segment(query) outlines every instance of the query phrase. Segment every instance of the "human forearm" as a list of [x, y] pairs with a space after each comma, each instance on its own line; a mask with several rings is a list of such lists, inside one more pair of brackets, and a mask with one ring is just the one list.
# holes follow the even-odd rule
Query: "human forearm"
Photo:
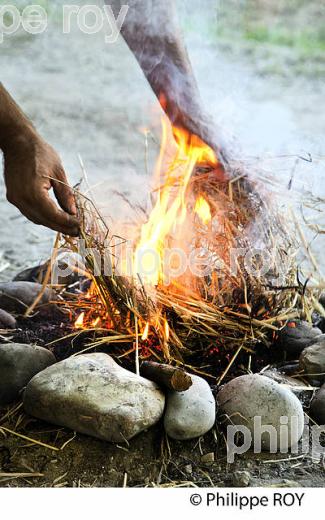
[[[128, 0], [129, 9], [121, 29], [122, 36], [135, 56], [157, 97], [163, 96], [172, 98], [176, 97], [175, 102], [184, 103], [184, 97], [197, 99], [199, 95], [192, 69], [185, 46], [181, 37], [173, 5], [170, 0], [163, 1], [157, 0]], [[116, 13], [124, 2], [124, 0], [114, 0], [113, 3]]]
[[37, 133], [31, 122], [25, 115], [1, 83], [0, 84], [0, 148], [4, 151], [16, 145], [17, 142], [23, 140], [32, 140], [36, 138]]
[[173, 125], [199, 137], [215, 151], [220, 159], [226, 161], [223, 138], [220, 131], [205, 111], [203, 105], [186, 48], [181, 34], [172, 0], [114, 0], [110, 1], [117, 17], [122, 4], [127, 4], [129, 9], [121, 29], [122, 36], [135, 56], [159, 101]]

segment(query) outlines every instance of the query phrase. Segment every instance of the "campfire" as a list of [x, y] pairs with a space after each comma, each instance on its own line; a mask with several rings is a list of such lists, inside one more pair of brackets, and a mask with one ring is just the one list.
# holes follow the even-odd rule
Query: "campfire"
[[[250, 366], [255, 349], [262, 345], [269, 348], [279, 328], [288, 320], [300, 316], [298, 308], [307, 307], [306, 293], [302, 299], [295, 264], [296, 245], [288, 222], [265, 192], [258, 180], [251, 181], [243, 169], [221, 162], [212, 149], [195, 136], [177, 128], [171, 128], [163, 119], [161, 145], [154, 173], [154, 185], [151, 195], [152, 205], [140, 222], [127, 227], [129, 236], [123, 237], [113, 228], [109, 229], [93, 201], [77, 191], [78, 210], [82, 225], [81, 238], [85, 269], [84, 275], [91, 281], [87, 291], [70, 299], [65, 296], [62, 304], [72, 315], [76, 335], [88, 336], [86, 351], [102, 347], [108, 353], [135, 361], [137, 371], [142, 360], [151, 359], [186, 368], [221, 382], [237, 359], [238, 364]], [[61, 246], [80, 254], [80, 243], [68, 239]]]
[[[322, 421], [322, 393], [314, 394], [324, 380], [324, 305], [319, 299], [320, 285], [303, 282], [296, 258], [298, 244], [294, 234], [294, 221], [280, 211], [263, 182], [241, 165], [222, 160], [205, 144], [196, 137], [171, 127], [163, 119], [161, 145], [155, 169], [149, 209], [131, 204], [132, 219], [125, 222], [115, 216], [110, 227], [82, 182], [75, 191], [81, 229], [79, 239], [57, 236], [51, 260], [44, 265], [20, 274], [15, 281], [0, 285], [0, 318], [9, 328], [2, 337], [0, 354], [0, 404], [11, 404], [23, 394], [23, 410], [29, 416], [110, 442], [126, 442], [163, 420], [164, 428], [158, 430], [175, 440], [197, 439], [212, 431], [214, 442], [223, 446], [225, 425], [237, 425], [241, 433], [244, 427], [252, 441], [259, 438], [254, 422], [256, 417], [273, 430], [275, 436], [271, 441], [265, 433], [260, 436], [263, 449], [270, 450], [274, 442], [279, 446], [283, 415], [288, 419], [287, 449], [295, 449], [304, 432], [304, 406], [316, 421]], [[12, 423], [20, 406], [4, 414], [11, 419], [0, 427], [0, 431], [39, 443], [33, 437], [17, 431]], [[123, 202], [130, 202], [121, 194]]]

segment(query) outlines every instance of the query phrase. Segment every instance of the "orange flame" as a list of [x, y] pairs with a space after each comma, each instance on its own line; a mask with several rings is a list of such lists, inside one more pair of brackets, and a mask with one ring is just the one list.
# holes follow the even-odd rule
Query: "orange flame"
[[135, 250], [134, 263], [135, 270], [146, 283], [154, 286], [163, 281], [163, 255], [167, 240], [170, 233], [183, 225], [187, 215], [186, 198], [189, 182], [196, 165], [217, 164], [217, 159], [212, 149], [196, 136], [182, 129], [174, 127], [173, 133], [177, 142], [177, 151], [173, 159], [165, 172], [163, 170], [163, 159], [166, 153], [168, 141], [167, 137], [168, 131], [166, 120], [162, 119], [162, 143], [156, 166], [156, 173], [164, 179], [162, 185], [159, 189], [156, 203], [152, 210], [148, 221], [142, 226], [140, 239]]
[[144, 341], [148, 339], [149, 329], [149, 322], [147, 322], [144, 329], [141, 339], [143, 340], [141, 341]]
[[102, 318], [98, 317], [94, 320], [93, 319], [92, 326], [93, 327], [95, 328], [99, 323], [100, 323], [101, 319]]
[[84, 320], [85, 314], [83, 311], [78, 317], [76, 321], [75, 322], [75, 328], [80, 329], [82, 329], [84, 326]]
[[164, 330], [165, 338], [166, 342], [168, 342], [170, 333], [169, 325], [167, 320], [165, 318], [164, 325]]
[[204, 225], [208, 225], [211, 220], [211, 212], [210, 207], [208, 203], [205, 198], [201, 195], [197, 198], [195, 205], [194, 210], [197, 214], [201, 220]]

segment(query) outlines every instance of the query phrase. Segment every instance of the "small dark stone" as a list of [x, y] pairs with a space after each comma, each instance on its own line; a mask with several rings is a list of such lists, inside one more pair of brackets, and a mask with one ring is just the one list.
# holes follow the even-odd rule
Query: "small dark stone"
[[292, 320], [280, 331], [277, 342], [287, 353], [294, 355], [299, 356], [302, 351], [307, 347], [315, 343], [318, 337], [322, 335], [322, 331], [315, 327], [311, 327], [307, 322], [296, 320]]
[[274, 368], [280, 372], [281, 373], [289, 376], [293, 375], [294, 376], [299, 370], [299, 361], [292, 361], [288, 362], [278, 363]]
[[232, 482], [234, 487], [248, 487], [251, 481], [251, 474], [247, 471], [239, 471], [239, 470], [234, 472], [233, 476], [233, 480]]
[[0, 344], [0, 405], [6, 405], [18, 399], [21, 391], [34, 376], [38, 373], [56, 362], [54, 355], [48, 350], [42, 347], [16, 343]]
[[325, 383], [315, 395], [311, 403], [310, 410], [311, 415], [315, 421], [321, 425], [325, 425]]
[[[32, 305], [42, 289], [42, 285], [37, 283], [22, 281], [15, 282], [6, 282], [0, 283], [0, 307], [9, 312], [23, 313], [28, 307]], [[38, 305], [38, 307], [45, 305], [55, 298], [54, 292], [47, 287]]]
[[307, 380], [314, 379], [320, 381], [321, 383], [325, 382], [325, 334], [321, 338], [317, 338], [317, 342], [305, 348], [302, 352], [299, 359], [299, 363], [300, 369], [305, 373]]
[[325, 333], [325, 318], [315, 311], [312, 314], [312, 319], [313, 327], [315, 327], [319, 328], [322, 332], [323, 333]]
[[325, 333], [325, 319], [323, 316], [318, 323], [317, 327], [324, 333]]
[[86, 270], [85, 264], [82, 258], [78, 253], [66, 252], [62, 252], [56, 259], [52, 268], [52, 276], [54, 276], [53, 284], [54, 283], [68, 286], [73, 284], [84, 279], [84, 275], [80, 274]]
[[308, 380], [311, 386], [319, 388], [321, 387], [321, 384], [319, 380], [311, 378], [308, 378]]
[[13, 280], [14, 281], [24, 281], [31, 282], [42, 283], [48, 267], [48, 262], [45, 263], [31, 268], [28, 268], [17, 274]]
[[[60, 253], [59, 254], [51, 266], [51, 275], [53, 278], [53, 283], [61, 285], [70, 285], [82, 280], [85, 278], [82, 274], [86, 268], [81, 256], [79, 254], [65, 251]], [[30, 268], [26, 269], [14, 277], [14, 281], [23, 281], [41, 283], [43, 282], [49, 266], [49, 260], [43, 264]]]
[[205, 464], [209, 465], [213, 464], [215, 460], [215, 456], [214, 452], [210, 452], [201, 456], [201, 462]]
[[2, 309], [0, 309], [0, 328], [5, 329], [15, 329], [16, 327], [16, 319], [10, 314], [4, 310]]

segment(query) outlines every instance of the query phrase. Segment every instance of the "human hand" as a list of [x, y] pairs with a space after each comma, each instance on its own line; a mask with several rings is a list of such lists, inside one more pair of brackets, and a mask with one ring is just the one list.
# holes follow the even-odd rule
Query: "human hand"
[[[36, 224], [43, 225], [54, 230], [70, 236], [77, 236], [79, 232], [79, 225], [76, 216], [76, 207], [73, 192], [68, 183], [67, 178], [59, 157], [53, 148], [49, 145], [34, 131], [30, 131], [27, 135], [20, 135], [12, 139], [4, 151], [4, 172], [8, 201], [13, 204], [30, 220]], [[61, 210], [50, 197], [49, 192], [52, 187], [56, 198], [61, 208]]]

